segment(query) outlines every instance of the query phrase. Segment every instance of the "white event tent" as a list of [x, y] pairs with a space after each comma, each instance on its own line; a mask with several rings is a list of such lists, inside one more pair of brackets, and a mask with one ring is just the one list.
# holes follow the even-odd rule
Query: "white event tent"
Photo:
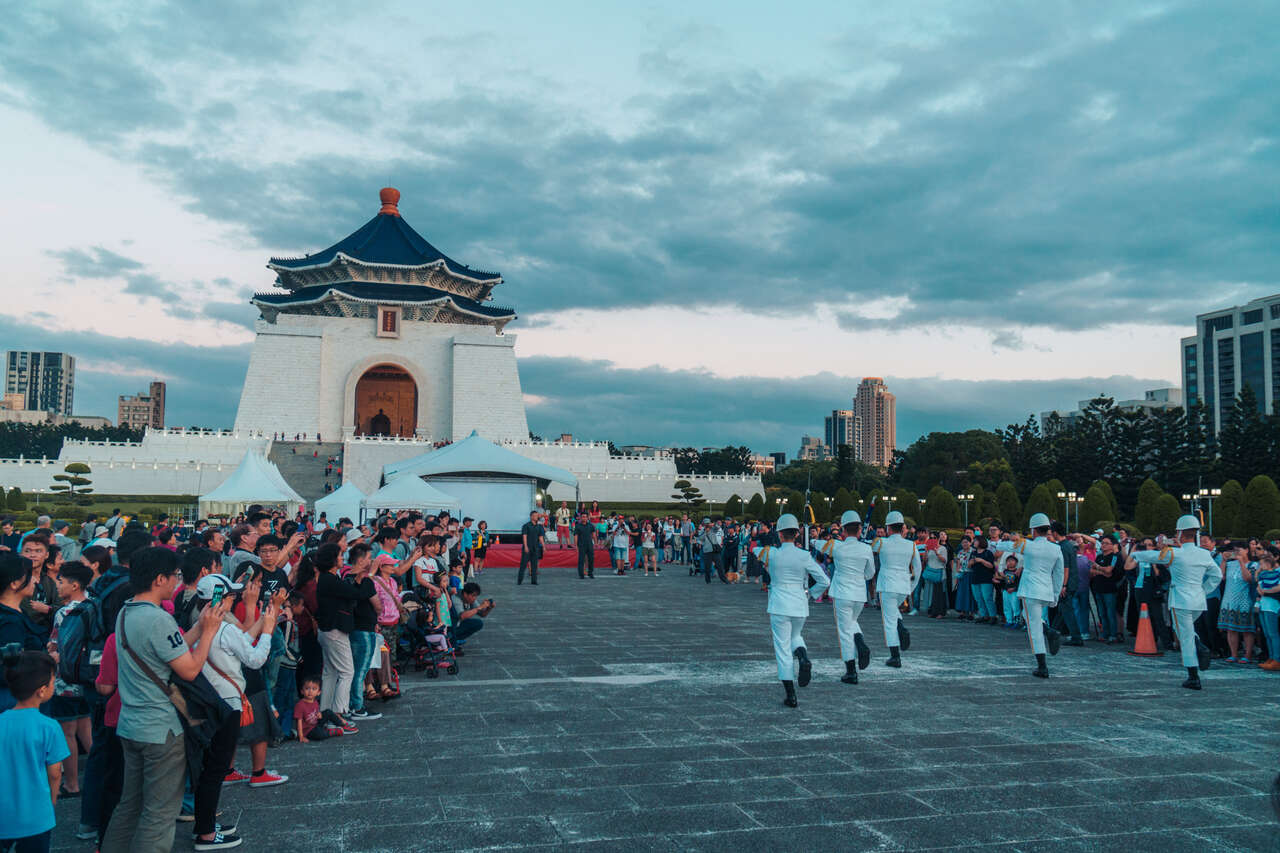
[[529, 512], [536, 507], [536, 491], [553, 481], [577, 488], [577, 477], [569, 471], [540, 462], [486, 440], [473, 431], [466, 439], [401, 462], [386, 465], [383, 469], [384, 482], [394, 484], [403, 480], [426, 480], [458, 498], [466, 515], [487, 521], [490, 532], [516, 532], [527, 521]]
[[251, 449], [246, 452], [239, 465], [223, 483], [208, 493], [198, 498], [201, 516], [236, 514], [252, 504], [284, 507], [287, 513], [292, 514], [304, 503], [303, 499], [284, 479], [277, 467], [256, 450]]
[[361, 512], [366, 496], [353, 482], [348, 481], [336, 490], [315, 501], [314, 508], [315, 517], [319, 517], [320, 513], [325, 513], [329, 524], [335, 527], [340, 518], [346, 517], [357, 523], [361, 520]]
[[362, 504], [370, 517], [383, 509], [392, 510], [411, 509], [433, 514], [445, 509], [455, 516], [460, 512], [461, 505], [458, 499], [435, 488], [418, 477], [406, 477], [389, 483], [365, 498]]

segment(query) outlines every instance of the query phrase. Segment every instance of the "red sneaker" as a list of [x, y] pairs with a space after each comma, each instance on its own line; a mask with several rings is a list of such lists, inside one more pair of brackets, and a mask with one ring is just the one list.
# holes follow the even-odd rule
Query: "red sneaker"
[[233, 769], [224, 777], [223, 784], [232, 784], [250, 781], [250, 776]]
[[360, 730], [353, 724], [347, 721], [340, 729], [346, 734], [356, 734]]
[[286, 783], [290, 777], [282, 774], [275, 774], [265, 770], [260, 773], [253, 775], [249, 781], [249, 787], [266, 787], [278, 785]]

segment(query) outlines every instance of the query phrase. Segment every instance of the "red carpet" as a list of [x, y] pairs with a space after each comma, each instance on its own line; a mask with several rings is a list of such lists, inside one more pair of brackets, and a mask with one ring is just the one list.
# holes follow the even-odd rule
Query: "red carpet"
[[[521, 546], [517, 543], [490, 545], [486, 552], [485, 566], [497, 568], [508, 567], [519, 567], [521, 552]], [[576, 569], [578, 557], [576, 548], [561, 548], [557, 546], [546, 546], [538, 567], [567, 568]], [[605, 568], [611, 565], [609, 551], [603, 548], [597, 548], [595, 552], [594, 567]]]

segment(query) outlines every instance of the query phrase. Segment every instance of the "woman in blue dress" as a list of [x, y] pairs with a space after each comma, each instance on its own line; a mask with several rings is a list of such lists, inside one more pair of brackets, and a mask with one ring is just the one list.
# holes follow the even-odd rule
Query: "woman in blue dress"
[[[1235, 543], [1232, 549], [1222, 555], [1221, 560], [1225, 583], [1218, 623], [1218, 629], [1226, 632], [1230, 656], [1226, 659], [1227, 663], [1252, 663], [1256, 631], [1250, 587], [1253, 582], [1256, 565], [1250, 563], [1247, 543]], [[1241, 655], [1239, 648], [1243, 636], [1244, 651]]]

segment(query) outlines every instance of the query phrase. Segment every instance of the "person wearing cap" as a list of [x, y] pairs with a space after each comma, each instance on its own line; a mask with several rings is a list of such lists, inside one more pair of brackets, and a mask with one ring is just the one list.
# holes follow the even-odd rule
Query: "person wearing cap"
[[885, 525], [889, 535], [876, 540], [872, 547], [873, 553], [878, 554], [880, 565], [877, 580], [885, 639], [890, 655], [885, 665], [896, 668], [901, 668], [900, 652], [910, 648], [910, 635], [902, 620], [900, 606], [910, 595], [919, 582], [922, 573], [919, 555], [914, 542], [904, 539], [905, 521], [901, 512], [894, 510], [886, 514]]
[[1022, 565], [1017, 594], [1026, 616], [1027, 630], [1031, 646], [1037, 665], [1032, 674], [1040, 678], [1049, 678], [1045, 654], [1056, 655], [1060, 649], [1061, 639], [1060, 633], [1047, 624], [1047, 610], [1065, 594], [1065, 569], [1062, 549], [1049, 538], [1051, 522], [1045, 513], [1034, 513], [1029, 520], [1031, 539], [1019, 543], [1015, 551]]
[[[767, 609], [770, 619], [778, 676], [785, 689], [784, 706], [797, 707], [796, 682], [801, 687], [807, 686], [811, 678], [811, 664], [802, 636], [802, 631], [809, 609], [805, 587], [806, 575], [814, 580], [808, 594], [814, 599], [819, 598], [830, 584], [827, 576], [808, 552], [795, 545], [800, 526], [797, 517], [787, 512], [778, 519], [777, 530], [781, 543], [778, 547], [766, 545], [756, 548], [754, 553], [772, 576]], [[796, 664], [797, 660], [799, 664], [797, 677]]]
[[842, 514], [840, 521], [845, 537], [841, 540], [834, 540], [829, 553], [834, 568], [829, 593], [834, 603], [835, 619], [842, 657], [846, 670], [840, 681], [849, 684], [858, 684], [858, 669], [864, 669], [869, 665], [870, 651], [860, 630], [858, 618], [867, 600], [867, 583], [875, 574], [874, 555], [870, 545], [860, 540], [861, 518], [857, 512], [850, 510]]
[[1171, 579], [1168, 599], [1175, 631], [1180, 646], [1182, 662], [1189, 675], [1181, 686], [1195, 690], [1202, 689], [1199, 672], [1210, 667], [1211, 657], [1210, 649], [1200, 641], [1194, 630], [1195, 619], [1207, 608], [1206, 595], [1222, 582], [1222, 571], [1210, 552], [1198, 545], [1200, 523], [1194, 515], [1182, 515], [1175, 524], [1179, 547], [1167, 546], [1158, 550], [1135, 551], [1129, 556], [1135, 561], [1168, 567]]
[[703, 519], [697, 539], [700, 549], [701, 570], [704, 575], [706, 584], [710, 584], [713, 568], [722, 580], [726, 582], [719, 558], [723, 539], [720, 529], [708, 518]]

